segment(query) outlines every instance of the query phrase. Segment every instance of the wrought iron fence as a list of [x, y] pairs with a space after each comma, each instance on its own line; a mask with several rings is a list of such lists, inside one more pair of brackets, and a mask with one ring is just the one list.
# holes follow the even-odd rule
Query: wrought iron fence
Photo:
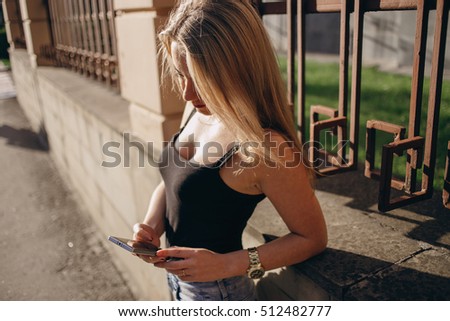
[[19, 0], [14, 0], [10, 5], [13, 9], [10, 13], [9, 20], [11, 28], [15, 29], [12, 36], [12, 40], [16, 49], [26, 49], [26, 42], [23, 24], [22, 14], [21, 13]]
[[46, 56], [52, 58], [57, 65], [71, 69], [93, 79], [97, 79], [118, 90], [119, 86], [119, 78], [115, 28], [114, 21], [113, 0], [48, 0], [48, 5], [53, 41], [54, 46], [42, 48]]
[[[416, 33], [413, 57], [411, 93], [409, 109], [410, 113], [408, 129], [378, 120], [367, 121], [365, 176], [380, 180], [378, 207], [382, 212], [430, 198], [433, 193], [433, 182], [435, 174], [438, 124], [441, 99], [446, 35], [450, 4], [449, 0], [291, 0], [266, 2], [261, 0], [252, 0], [261, 15], [272, 14], [286, 14], [288, 35], [288, 95], [291, 108], [295, 106], [295, 90], [298, 94], [297, 109], [297, 124], [300, 138], [306, 142], [305, 95], [305, 15], [326, 12], [340, 12], [340, 47], [339, 100], [337, 108], [322, 106], [311, 106], [310, 140], [314, 151], [312, 160], [322, 157], [320, 163], [328, 166], [317, 168], [320, 173], [333, 174], [356, 169], [358, 151], [360, 112], [362, 53], [364, 18], [366, 12], [401, 10], [416, 10]], [[436, 17], [432, 57], [426, 132], [422, 137], [419, 132], [423, 98], [425, 61], [428, 32], [428, 17], [431, 11], [435, 11]], [[320, 131], [331, 130], [337, 134], [339, 143], [345, 141], [349, 143], [348, 153], [344, 148], [338, 148], [338, 154], [331, 154], [324, 149], [315, 148], [320, 139]], [[378, 170], [374, 168], [375, 146], [375, 131], [382, 131], [395, 134], [395, 139], [390, 143], [383, 146], [381, 168]], [[395, 179], [392, 174], [393, 156], [407, 153], [405, 180]], [[449, 197], [449, 161], [447, 160], [443, 197], [444, 205], [450, 208]], [[391, 198], [391, 189], [402, 190], [404, 194], [395, 198]], [[298, 83], [295, 87], [295, 69], [296, 59], [298, 70]], [[350, 14], [353, 14], [353, 31], [350, 30]], [[325, 115], [328, 119], [319, 121], [317, 114]], [[417, 175], [422, 170], [420, 187]], [[352, 54], [350, 57], [350, 46], [352, 46]]]

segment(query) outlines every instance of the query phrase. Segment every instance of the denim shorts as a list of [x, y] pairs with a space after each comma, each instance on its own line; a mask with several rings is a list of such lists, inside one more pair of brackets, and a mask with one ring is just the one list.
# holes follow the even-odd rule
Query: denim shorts
[[256, 293], [254, 281], [245, 276], [240, 276], [228, 278], [210, 282], [187, 282], [180, 280], [175, 274], [168, 273], [168, 281], [169, 287], [172, 292], [173, 299], [177, 301], [251, 301], [256, 300]]

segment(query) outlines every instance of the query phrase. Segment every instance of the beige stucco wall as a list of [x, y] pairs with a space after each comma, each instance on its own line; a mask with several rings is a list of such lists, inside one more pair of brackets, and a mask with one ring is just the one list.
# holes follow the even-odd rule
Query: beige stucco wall
[[[163, 141], [168, 141], [171, 136], [178, 128], [183, 111], [184, 105], [177, 93], [173, 92], [170, 80], [161, 82], [161, 63], [157, 56], [157, 34], [167, 17], [158, 15], [157, 11], [122, 12], [116, 19], [116, 23], [119, 64], [121, 79], [121, 95], [130, 102], [129, 110], [133, 133], [146, 141], [152, 140], [160, 151]], [[132, 38], [128, 35], [140, 35]]]

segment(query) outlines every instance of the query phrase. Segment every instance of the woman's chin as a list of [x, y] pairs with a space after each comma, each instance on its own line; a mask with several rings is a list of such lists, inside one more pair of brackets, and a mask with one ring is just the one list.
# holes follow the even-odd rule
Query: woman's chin
[[195, 109], [196, 107], [197, 112], [200, 112], [201, 114], [208, 115], [212, 115], [212, 113], [210, 111], [205, 105], [201, 106], [196, 106], [194, 105]]

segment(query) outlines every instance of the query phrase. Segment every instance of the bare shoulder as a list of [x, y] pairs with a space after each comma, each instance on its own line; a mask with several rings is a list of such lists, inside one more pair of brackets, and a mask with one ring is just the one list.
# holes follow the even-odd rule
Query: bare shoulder
[[295, 185], [300, 183], [309, 189], [311, 181], [311, 171], [305, 162], [305, 158], [302, 151], [297, 148], [293, 142], [289, 140], [282, 134], [274, 130], [267, 130], [264, 141], [266, 150], [270, 155], [270, 160], [261, 160], [255, 170], [256, 177], [261, 191], [266, 193], [275, 186], [279, 188]]
[[266, 155], [269, 155], [273, 162], [270, 162], [270, 164], [263, 164], [267, 166], [262, 166], [262, 170], [264, 167], [268, 167], [268, 169], [275, 168], [279, 170], [284, 168], [303, 167], [306, 165], [303, 160], [304, 158], [301, 150], [298, 149], [293, 141], [288, 139], [282, 134], [275, 130], [270, 129], [265, 132], [264, 142]]

